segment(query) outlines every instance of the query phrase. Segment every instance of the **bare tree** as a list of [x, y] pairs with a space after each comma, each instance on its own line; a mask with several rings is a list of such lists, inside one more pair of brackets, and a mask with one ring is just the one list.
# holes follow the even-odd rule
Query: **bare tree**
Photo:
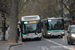
[[[0, 0], [0, 11], [2, 11], [7, 14], [8, 14], [10, 22], [9, 27], [10, 25], [9, 36], [8, 41], [6, 42], [13, 43], [17, 43], [18, 34], [17, 31], [17, 25], [18, 19], [18, 15], [20, 11], [25, 4], [28, 4], [26, 3], [25, 3], [19, 0]], [[6, 5], [4, 8], [3, 5]]]
[[18, 13], [18, 2], [20, 1], [16, 0], [12, 0], [12, 3], [10, 13], [10, 25], [9, 23], [10, 27], [9, 36], [8, 42], [16, 43], [17, 41], [17, 36], [18, 38], [17, 33], [17, 25]]

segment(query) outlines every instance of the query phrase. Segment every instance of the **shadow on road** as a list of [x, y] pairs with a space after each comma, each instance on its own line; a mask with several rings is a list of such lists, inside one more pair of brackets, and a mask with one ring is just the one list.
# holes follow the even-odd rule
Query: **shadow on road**
[[42, 41], [39, 39], [25, 39], [21, 42], [27, 42], [38, 41]]
[[62, 37], [60, 37], [54, 36], [56, 37], [44, 37], [42, 38], [51, 39], [58, 39]]

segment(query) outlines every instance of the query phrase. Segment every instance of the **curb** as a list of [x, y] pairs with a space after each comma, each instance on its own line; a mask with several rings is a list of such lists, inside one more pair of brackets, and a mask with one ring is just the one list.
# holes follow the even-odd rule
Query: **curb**
[[10, 46], [14, 46], [21, 45], [24, 43], [13, 43], [15, 44], [10, 44]]
[[24, 42], [20, 42], [18, 43], [10, 44], [9, 49], [8, 50], [12, 49], [11, 48], [11, 47], [19, 45], [22, 45], [23, 43]]
[[0, 50], [9, 50], [10, 45], [8, 44], [1, 44]]
[[23, 43], [24, 42], [19, 42], [19, 43], [7, 44], [8, 45], [5, 50], [10, 50], [11, 48], [11, 47], [19, 45], [22, 45]]
[[9, 50], [10, 46], [10, 45], [6, 47], [6, 50]]

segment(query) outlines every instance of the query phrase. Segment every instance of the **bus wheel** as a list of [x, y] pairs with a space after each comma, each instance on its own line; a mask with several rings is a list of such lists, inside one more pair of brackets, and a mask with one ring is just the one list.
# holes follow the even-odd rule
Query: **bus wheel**
[[22, 37], [22, 42], [24, 42], [24, 39]]
[[64, 36], [59, 36], [57, 37], [62, 38]]
[[37, 39], [40, 40], [41, 40], [41, 38]]
[[60, 37], [63, 38], [63, 36]]
[[70, 45], [73, 45], [73, 42], [70, 41]]
[[44, 34], [43, 37], [45, 38]]

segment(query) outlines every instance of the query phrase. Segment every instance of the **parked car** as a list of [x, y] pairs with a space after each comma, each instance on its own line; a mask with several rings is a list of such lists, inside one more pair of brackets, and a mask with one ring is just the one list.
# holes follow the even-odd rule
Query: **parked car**
[[75, 41], [75, 25], [71, 25], [68, 27], [67, 34], [67, 40], [68, 44], [73, 44]]

